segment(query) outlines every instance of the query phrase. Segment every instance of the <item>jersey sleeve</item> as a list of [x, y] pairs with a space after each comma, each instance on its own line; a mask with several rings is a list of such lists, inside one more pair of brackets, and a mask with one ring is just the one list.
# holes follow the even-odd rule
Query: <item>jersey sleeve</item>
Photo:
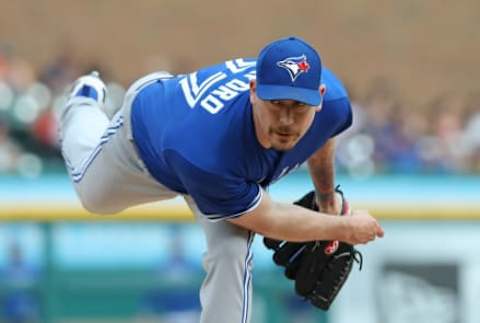
[[262, 190], [258, 184], [254, 182], [248, 182], [242, 178], [229, 175], [218, 174], [204, 170], [189, 161], [176, 151], [167, 149], [164, 153], [166, 158], [185, 188], [188, 194], [192, 197], [200, 211], [210, 220], [223, 220], [238, 217], [256, 208], [260, 203], [262, 196]]
[[351, 105], [349, 99], [345, 97], [345, 98], [335, 100], [331, 102], [333, 110], [338, 114], [338, 119], [339, 121], [335, 130], [331, 137], [334, 137], [348, 129], [352, 124], [353, 120], [352, 111]]

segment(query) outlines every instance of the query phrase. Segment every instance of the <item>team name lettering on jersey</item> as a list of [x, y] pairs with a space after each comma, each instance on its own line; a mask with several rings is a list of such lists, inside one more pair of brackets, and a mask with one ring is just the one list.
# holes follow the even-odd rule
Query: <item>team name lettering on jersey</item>
[[[200, 101], [200, 106], [211, 114], [216, 114], [224, 107], [224, 103], [233, 99], [241, 93], [249, 90], [249, 81], [256, 78], [256, 71], [250, 71], [221, 85], [219, 83], [227, 77], [227, 74], [223, 72], [218, 72], [210, 76], [201, 82], [198, 81], [196, 72], [189, 74], [179, 81], [183, 93], [189, 107], [193, 109]], [[225, 66], [234, 74], [240, 74], [252, 67], [255, 66], [256, 62], [248, 62], [241, 59], [226, 61]], [[208, 93], [208, 95], [204, 97]]]

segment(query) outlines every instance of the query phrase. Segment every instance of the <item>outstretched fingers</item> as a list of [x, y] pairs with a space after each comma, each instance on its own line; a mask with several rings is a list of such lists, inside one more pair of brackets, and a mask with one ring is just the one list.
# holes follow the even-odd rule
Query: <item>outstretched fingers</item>
[[376, 231], [375, 233], [377, 237], [383, 238], [385, 234], [384, 230], [378, 222], [377, 220]]

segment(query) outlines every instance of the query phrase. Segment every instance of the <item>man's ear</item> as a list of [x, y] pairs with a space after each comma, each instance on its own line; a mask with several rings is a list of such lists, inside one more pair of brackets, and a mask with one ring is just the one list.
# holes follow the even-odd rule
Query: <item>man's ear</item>
[[256, 98], [256, 80], [250, 80], [250, 84], [249, 82], [250, 88], [250, 103], [253, 104], [255, 102]]
[[325, 84], [321, 84], [319, 88], [320, 94], [323, 97], [325, 94], [327, 90], [327, 88]]
[[321, 97], [321, 101], [319, 105], [315, 108], [317, 113], [318, 112], [322, 109], [323, 102], [323, 98], [327, 90], [326, 86], [325, 84], [321, 84], [319, 88], [319, 90]]

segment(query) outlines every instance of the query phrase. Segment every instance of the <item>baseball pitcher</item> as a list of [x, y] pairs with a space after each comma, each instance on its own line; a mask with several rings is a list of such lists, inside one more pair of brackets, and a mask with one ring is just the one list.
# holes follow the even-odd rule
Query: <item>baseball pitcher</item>
[[[345, 213], [335, 191], [334, 166], [335, 136], [347, 129], [352, 123], [352, 111], [346, 91], [334, 74], [322, 66], [317, 50], [298, 37], [289, 37], [272, 42], [262, 49], [257, 58], [231, 60], [184, 75], [171, 75], [165, 72], [153, 73], [138, 80], [127, 91], [122, 108], [110, 121], [102, 109], [106, 94], [105, 85], [95, 73], [79, 78], [72, 88], [61, 118], [62, 152], [74, 186], [82, 205], [91, 212], [102, 214], [115, 213], [139, 204], [183, 196], [204, 231], [207, 245], [203, 263], [206, 274], [200, 293], [202, 323], [250, 322], [252, 295], [251, 281], [252, 245], [255, 232], [263, 235], [267, 246], [280, 255], [282, 265], [289, 269], [287, 277], [295, 279], [297, 292], [321, 308], [327, 308], [348, 275], [353, 260], [359, 259], [352, 245], [369, 242], [384, 235], [381, 226], [367, 211], [353, 210]], [[303, 204], [289, 204], [273, 201], [267, 192], [267, 187], [305, 162], [308, 163], [315, 190]], [[293, 254], [284, 250], [292, 250], [292, 245], [300, 248]], [[340, 244], [325, 243], [321, 241], [335, 241]]]

